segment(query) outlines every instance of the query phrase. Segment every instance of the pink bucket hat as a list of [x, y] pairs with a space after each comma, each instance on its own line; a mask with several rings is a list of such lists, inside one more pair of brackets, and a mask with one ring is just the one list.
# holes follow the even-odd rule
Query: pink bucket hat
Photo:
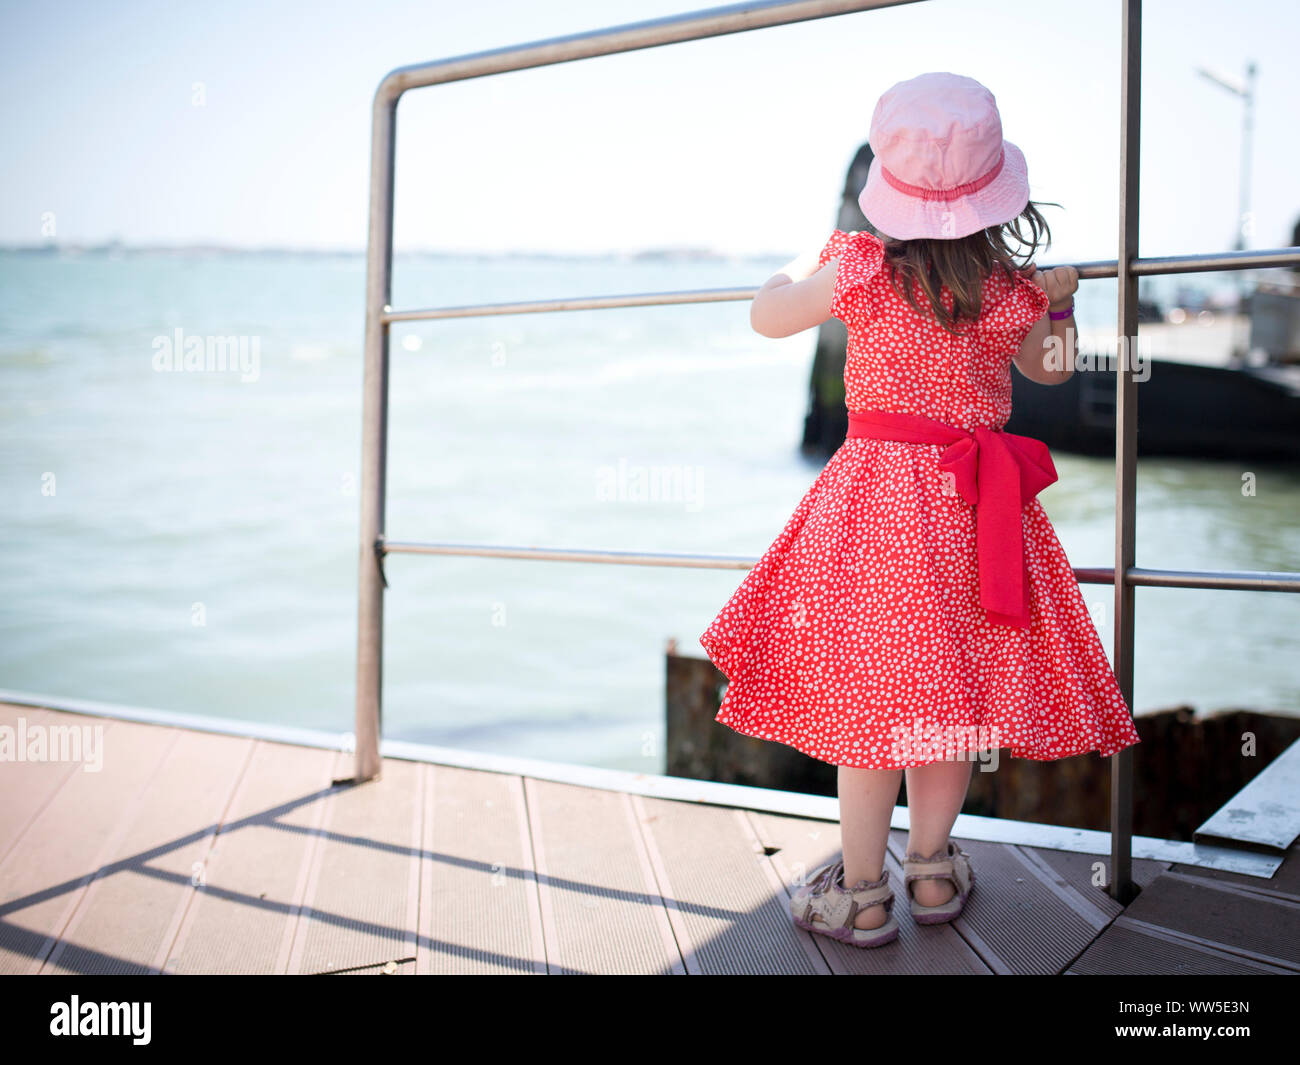
[[1013, 219], [1025, 209], [1029, 198], [1026, 160], [1017, 146], [1003, 139], [1001, 121], [993, 94], [975, 79], [946, 72], [931, 72], [897, 83], [883, 94], [875, 107], [868, 139], [874, 156], [858, 202], [866, 218], [882, 234], [902, 240], [925, 237], [955, 239]]

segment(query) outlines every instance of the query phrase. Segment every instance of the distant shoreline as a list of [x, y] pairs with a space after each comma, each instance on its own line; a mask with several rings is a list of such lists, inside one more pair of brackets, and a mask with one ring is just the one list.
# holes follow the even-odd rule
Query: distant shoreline
[[[733, 254], [706, 248], [684, 247], [664, 247], [625, 252], [590, 253], [529, 251], [517, 252], [454, 251], [426, 249], [394, 251], [394, 258], [446, 259], [491, 261], [533, 259], [560, 261], [720, 262], [737, 261], [783, 261], [792, 257], [793, 253], [773, 252], [769, 253]], [[365, 249], [250, 248], [203, 244], [185, 245], [132, 245], [108, 242], [96, 244], [52, 244], [0, 245], [0, 253], [47, 256], [73, 255], [112, 256], [134, 256], [202, 255], [272, 257], [365, 258]]]
[[[784, 264], [801, 253], [797, 250], [744, 253], [730, 253], [710, 248], [691, 246], [667, 246], [618, 252], [481, 251], [433, 249], [404, 249], [394, 251], [394, 260], [431, 260], [493, 262], [530, 261], [561, 262], [691, 263]], [[127, 244], [117, 241], [93, 243], [0, 244], [0, 254], [59, 257], [146, 257], [185, 256], [258, 257], [272, 259], [308, 258], [323, 259], [365, 259], [366, 249], [343, 248], [242, 247], [214, 244], [163, 245], [157, 244]], [[1047, 258], [1054, 264], [1077, 261], [1066, 254], [1053, 254]]]

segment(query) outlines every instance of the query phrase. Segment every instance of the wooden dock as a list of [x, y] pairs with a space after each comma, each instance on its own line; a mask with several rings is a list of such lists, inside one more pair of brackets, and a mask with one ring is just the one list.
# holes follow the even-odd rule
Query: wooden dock
[[104, 751], [98, 772], [75, 762], [0, 762], [0, 973], [259, 973], [1042, 974], [1293, 974], [1300, 971], [1300, 863], [1295, 846], [1271, 880], [1135, 859], [1135, 878], [1144, 890], [1126, 909], [1090, 881], [1099, 856], [965, 839], [978, 879], [965, 915], [949, 926], [917, 927], [908, 916], [900, 880], [904, 831], [893, 832], [887, 862], [897, 894], [901, 939], [883, 948], [859, 951], [794, 928], [786, 908], [792, 883], [838, 853], [839, 827], [833, 822], [647, 796], [417, 761], [386, 758], [381, 779], [359, 786], [333, 783], [352, 774], [352, 757], [339, 751], [0, 703], [0, 724], [102, 726]]

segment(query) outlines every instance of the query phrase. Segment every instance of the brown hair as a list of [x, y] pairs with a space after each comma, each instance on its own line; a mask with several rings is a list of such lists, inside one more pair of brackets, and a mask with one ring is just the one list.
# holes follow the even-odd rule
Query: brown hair
[[[1032, 199], [1018, 217], [1008, 222], [982, 229], [962, 238], [920, 238], [908, 240], [885, 239], [884, 256], [894, 288], [919, 315], [925, 316], [915, 295], [918, 287], [929, 302], [929, 310], [938, 324], [948, 332], [958, 335], [980, 316], [984, 280], [998, 269], [1010, 276], [1028, 266], [1040, 249], [1051, 245], [1050, 226]], [[1024, 261], [1018, 263], [1011, 242], [1021, 247]], [[943, 285], [950, 291], [952, 307], [941, 298]], [[1022, 224], [1029, 225], [1028, 235], [1022, 230]]]

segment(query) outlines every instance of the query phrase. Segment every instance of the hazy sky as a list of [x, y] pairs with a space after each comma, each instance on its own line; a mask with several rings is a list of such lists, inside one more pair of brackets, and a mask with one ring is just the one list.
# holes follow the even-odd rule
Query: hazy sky
[[[1056, 238], [1050, 259], [1116, 257], [1120, 0], [929, 0], [918, 3], [413, 91], [398, 106], [397, 248], [598, 251], [687, 244], [738, 252], [793, 253], [822, 243], [832, 227], [847, 165], [867, 135], [874, 102], [891, 84], [924, 71], [949, 70], [978, 78], [996, 95], [1007, 136], [1028, 155], [1032, 198], [1061, 202], [1046, 212]], [[377, 82], [392, 67], [696, 10], [687, 0], [264, 2], [5, 1], [0, 8], [1, 175], [0, 243], [42, 243], [42, 219], [54, 219], [56, 240], [360, 249], [365, 244], [370, 102]], [[1241, 150], [1241, 101], [1195, 72], [1203, 64], [1240, 78], [1249, 59], [1258, 62], [1251, 247], [1287, 245], [1300, 208], [1300, 144], [1296, 143], [1300, 7], [1291, 0], [1147, 0], [1144, 21], [1140, 244], [1145, 256], [1231, 248]]]

